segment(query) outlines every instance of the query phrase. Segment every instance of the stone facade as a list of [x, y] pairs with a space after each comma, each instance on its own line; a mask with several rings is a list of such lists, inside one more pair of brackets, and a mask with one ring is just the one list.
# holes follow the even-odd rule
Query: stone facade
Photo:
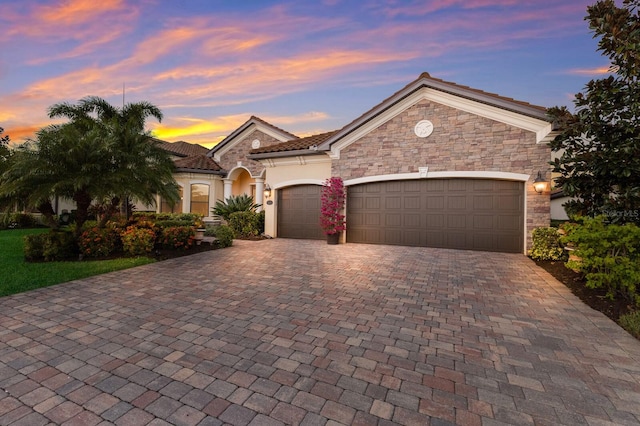
[[[531, 231], [538, 226], [548, 226], [550, 217], [549, 196], [537, 194], [531, 186], [538, 171], [549, 170], [550, 149], [547, 143], [536, 143], [536, 134], [512, 126], [427, 100], [422, 100], [342, 150], [339, 158], [332, 162], [332, 175], [341, 177], [345, 180], [371, 176], [418, 172], [420, 167], [428, 167], [429, 172], [440, 171], [491, 171], [508, 172], [531, 175], [530, 181], [526, 183], [527, 248], [530, 246]], [[433, 134], [426, 138], [418, 138], [414, 132], [415, 123], [424, 119], [430, 120], [434, 126]]]
[[249, 170], [253, 178], [260, 177], [265, 167], [260, 162], [246, 158], [252, 148], [252, 142], [256, 139], [260, 141], [262, 147], [275, 145], [283, 142], [259, 130], [254, 130], [246, 136], [235, 143], [234, 146], [223, 154], [219, 163], [223, 170], [230, 171], [238, 166], [238, 162], [241, 162], [242, 166]]

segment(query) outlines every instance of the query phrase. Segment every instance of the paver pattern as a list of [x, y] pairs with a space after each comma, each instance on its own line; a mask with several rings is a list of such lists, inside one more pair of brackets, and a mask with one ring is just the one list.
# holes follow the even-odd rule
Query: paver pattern
[[321, 241], [275, 239], [256, 242], [236, 241], [233, 247], [98, 276], [0, 299], [0, 425], [292, 425], [449, 425], [579, 425], [640, 424], [640, 343], [604, 316], [583, 304], [558, 282], [523, 255], [353, 244], [331, 246]]

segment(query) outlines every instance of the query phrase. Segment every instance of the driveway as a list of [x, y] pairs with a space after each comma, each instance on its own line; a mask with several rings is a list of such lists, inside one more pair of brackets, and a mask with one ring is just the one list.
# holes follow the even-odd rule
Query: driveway
[[0, 424], [129, 425], [280, 425], [285, 424], [430, 425], [575, 425], [640, 424], [640, 344], [607, 318], [583, 304], [561, 284], [522, 255], [356, 244], [330, 246], [320, 241], [275, 239], [256, 242], [237, 241], [233, 247], [130, 269], [0, 299]]

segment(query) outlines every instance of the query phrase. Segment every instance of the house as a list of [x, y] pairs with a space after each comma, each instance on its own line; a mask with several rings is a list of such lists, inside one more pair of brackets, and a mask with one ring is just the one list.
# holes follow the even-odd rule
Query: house
[[348, 228], [342, 237], [342, 242], [389, 244], [525, 253], [531, 243], [531, 232], [535, 227], [548, 226], [550, 219], [550, 198], [547, 190], [541, 194], [534, 190], [533, 181], [539, 171], [549, 181], [550, 140], [555, 136], [545, 108], [435, 78], [425, 73], [339, 130], [303, 138], [299, 138], [256, 117], [252, 117], [207, 154], [228, 173], [224, 179], [224, 197], [242, 191], [253, 194], [258, 200], [264, 188], [265, 231], [269, 236], [289, 238], [324, 238], [318, 224], [321, 184], [331, 176], [342, 177], [347, 188], [346, 216]]
[[158, 211], [195, 212], [208, 216], [216, 202], [232, 195], [249, 194], [265, 210], [265, 233], [273, 237], [324, 239], [319, 223], [321, 186], [327, 178], [335, 176], [343, 178], [347, 191], [346, 213], [347, 227], [341, 242], [385, 244], [526, 253], [531, 244], [531, 232], [537, 227], [550, 225], [550, 198], [548, 189], [539, 194], [532, 184], [539, 171], [549, 182], [551, 152], [548, 143], [556, 136], [545, 108], [432, 77], [424, 72], [416, 79], [340, 129], [307, 137], [300, 137], [253, 116], [211, 149], [183, 142], [161, 144], [173, 157], [177, 168], [175, 177], [181, 189], [182, 202], [173, 208], [158, 199]]

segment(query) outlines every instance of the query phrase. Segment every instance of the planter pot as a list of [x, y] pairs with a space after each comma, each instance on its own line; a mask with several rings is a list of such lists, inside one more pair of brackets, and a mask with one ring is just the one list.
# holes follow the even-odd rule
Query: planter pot
[[333, 234], [327, 234], [327, 244], [334, 245], [335, 245], [339, 244], [340, 234], [341, 233], [337, 233]]
[[196, 229], [195, 237], [196, 245], [200, 245], [203, 239], [204, 239], [204, 235], [205, 229], [203, 228], [200, 228]]

